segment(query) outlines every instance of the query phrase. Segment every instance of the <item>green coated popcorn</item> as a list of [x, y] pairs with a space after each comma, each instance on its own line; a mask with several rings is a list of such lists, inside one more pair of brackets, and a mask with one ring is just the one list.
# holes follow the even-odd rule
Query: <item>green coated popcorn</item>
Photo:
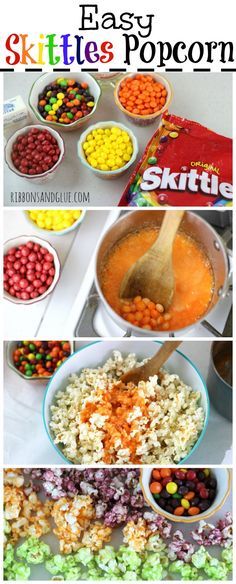
[[223, 580], [227, 579], [228, 569], [225, 563], [224, 563], [220, 561], [216, 558], [211, 558], [209, 562], [208, 561], [204, 567], [204, 572], [208, 577], [209, 578], [213, 580]]
[[10, 544], [8, 544], [5, 549], [4, 556], [3, 566], [4, 570], [4, 580], [28, 580], [30, 576], [31, 572], [30, 567], [26, 563], [22, 562], [18, 562], [14, 557], [14, 547]]
[[222, 550], [221, 554], [221, 558], [224, 563], [225, 561], [226, 566], [230, 572], [233, 568], [233, 547], [231, 546], [230, 548], [226, 548]]
[[138, 553], [135, 551], [126, 547], [127, 546], [120, 546], [119, 551], [118, 549], [117, 556], [118, 566], [122, 573], [126, 574], [125, 573], [130, 570], [135, 573], [140, 568], [142, 561]]
[[198, 575], [199, 575], [198, 571], [195, 567], [191, 567], [189, 564], [185, 564], [182, 568], [181, 570], [181, 574], [182, 580], [198, 580]]
[[162, 566], [159, 562], [159, 559], [155, 553], [150, 553], [150, 554], [144, 562], [142, 567], [141, 574], [142, 579], [147, 580], [163, 580], [166, 574]]
[[183, 566], [185, 565], [183, 561], [181, 560], [176, 560], [170, 564], [169, 568], [169, 572], [172, 573], [181, 573]]
[[50, 547], [47, 544], [35, 537], [29, 537], [16, 551], [16, 556], [21, 559], [25, 559], [29, 564], [39, 564], [43, 562], [50, 557], [51, 553]]
[[65, 564], [66, 558], [59, 554], [56, 554], [46, 561], [45, 566], [46, 569], [53, 575], [57, 575], [64, 571]]
[[204, 568], [205, 565], [207, 561], [209, 561], [211, 558], [210, 554], [207, 551], [204, 547], [205, 546], [200, 546], [200, 548], [192, 555], [191, 560], [191, 561], [195, 567], [199, 569]]
[[149, 538], [146, 545], [146, 550], [160, 552], [165, 550], [167, 546], [161, 537], [160, 534], [155, 534], [150, 537]]
[[126, 571], [124, 575], [123, 573], [123, 577], [122, 579], [126, 581], [134, 581], [139, 579], [139, 577], [138, 573], [130, 570], [131, 571]]
[[76, 552], [75, 556], [76, 560], [81, 563], [85, 566], [88, 565], [91, 560], [93, 560], [94, 555], [92, 551], [88, 548], [81, 548]]
[[75, 567], [70, 569], [65, 573], [65, 580], [76, 581], [80, 580], [81, 575], [81, 571], [79, 567]]

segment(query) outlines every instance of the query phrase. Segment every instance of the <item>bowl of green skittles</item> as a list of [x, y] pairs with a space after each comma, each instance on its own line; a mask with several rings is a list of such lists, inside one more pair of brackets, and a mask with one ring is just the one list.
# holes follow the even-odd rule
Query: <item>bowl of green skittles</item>
[[76, 73], [74, 77], [69, 73], [65, 73], [60, 77], [55, 73], [47, 73], [40, 76], [34, 83], [31, 88], [29, 96], [29, 105], [35, 120], [53, 127], [58, 127], [64, 131], [70, 131], [75, 130], [91, 119], [97, 108], [101, 94], [101, 87], [95, 78], [91, 75], [87, 73]]

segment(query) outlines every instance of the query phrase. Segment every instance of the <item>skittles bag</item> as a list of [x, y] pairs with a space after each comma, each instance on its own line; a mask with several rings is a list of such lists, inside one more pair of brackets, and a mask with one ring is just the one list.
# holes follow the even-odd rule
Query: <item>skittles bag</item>
[[172, 115], [164, 114], [161, 125], [155, 133], [148, 144], [141, 159], [132, 175], [118, 206], [148, 207], [153, 206], [176, 206], [194, 207], [217, 206], [231, 206], [233, 193], [232, 180], [232, 140], [216, 133], [196, 122]]

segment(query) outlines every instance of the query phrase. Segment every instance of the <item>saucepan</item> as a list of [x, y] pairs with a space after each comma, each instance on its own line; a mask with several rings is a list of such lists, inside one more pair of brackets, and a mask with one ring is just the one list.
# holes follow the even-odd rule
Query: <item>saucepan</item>
[[[122, 238], [132, 231], [136, 231], [144, 226], [153, 225], [158, 227], [161, 225], [165, 211], [159, 210], [147, 210], [141, 210], [129, 211], [112, 225], [105, 234], [99, 244], [96, 256], [95, 267], [95, 281], [99, 296], [108, 314], [119, 327], [126, 331], [126, 335], [157, 337], [183, 335], [189, 332], [195, 325], [200, 323], [214, 311], [218, 305], [227, 294], [230, 282], [231, 273], [229, 256], [225, 244], [222, 239], [211, 225], [204, 219], [195, 213], [187, 211], [185, 214], [181, 224], [181, 230], [198, 242], [200, 246], [204, 249], [211, 263], [214, 279], [214, 286], [211, 300], [204, 315], [192, 324], [184, 328], [178, 330], [156, 331], [142, 329], [129, 323], [116, 313], [108, 303], [103, 293], [101, 281], [102, 271], [107, 255], [113, 246]], [[189, 274], [189, 281], [191, 286], [191, 274]], [[166, 212], [173, 212], [169, 210]]]

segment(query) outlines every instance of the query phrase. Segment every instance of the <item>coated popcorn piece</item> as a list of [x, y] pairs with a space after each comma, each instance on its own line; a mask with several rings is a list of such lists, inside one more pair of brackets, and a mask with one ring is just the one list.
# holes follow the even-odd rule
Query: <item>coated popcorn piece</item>
[[52, 516], [56, 524], [57, 528], [53, 530], [54, 534], [58, 537], [60, 545], [60, 551], [67, 554], [77, 550], [81, 545], [80, 541], [82, 534], [89, 526], [95, 514], [92, 500], [90, 496], [81, 495], [76, 497], [73, 499], [63, 498], [54, 503], [52, 511]]
[[22, 469], [18, 469], [6, 468], [8, 469], [4, 469], [4, 485], [11, 485], [15, 487], [21, 487], [24, 483], [24, 476], [22, 472]]
[[191, 543], [185, 540], [183, 534], [180, 530], [177, 530], [173, 535], [172, 541], [169, 543], [168, 548], [168, 556], [171, 561], [178, 559], [178, 560], [182, 560], [186, 563], [190, 561], [195, 548], [194, 547]]
[[50, 515], [51, 507], [51, 502], [42, 503], [37, 496], [35, 492], [32, 492], [27, 496], [24, 491], [22, 486], [21, 488], [6, 485], [4, 489], [4, 513], [8, 529], [7, 540], [11, 542], [16, 542], [20, 537], [33, 536], [38, 538], [50, 531], [50, 525], [48, 519]]
[[232, 545], [233, 531], [232, 520], [232, 516], [230, 512], [228, 512], [223, 519], [219, 520], [217, 524], [215, 525], [207, 523], [202, 519], [199, 523], [197, 529], [192, 532], [192, 538], [200, 545], [206, 546], [219, 545], [222, 547], [228, 548]]
[[96, 522], [91, 525], [88, 528], [84, 533], [82, 537], [82, 542], [83, 546], [90, 548], [93, 552], [99, 550], [103, 547], [104, 543], [108, 543], [111, 539], [112, 529], [103, 525], [101, 522]]
[[123, 541], [132, 549], [137, 552], [143, 552], [146, 548], [148, 538], [151, 533], [149, 528], [147, 526], [147, 522], [140, 518], [137, 523], [130, 521], [126, 524], [123, 530], [123, 534], [124, 538]]
[[14, 486], [6, 485], [4, 489], [4, 515], [6, 520], [12, 520], [18, 518], [20, 514], [23, 504], [25, 497], [23, 490], [21, 488]]

